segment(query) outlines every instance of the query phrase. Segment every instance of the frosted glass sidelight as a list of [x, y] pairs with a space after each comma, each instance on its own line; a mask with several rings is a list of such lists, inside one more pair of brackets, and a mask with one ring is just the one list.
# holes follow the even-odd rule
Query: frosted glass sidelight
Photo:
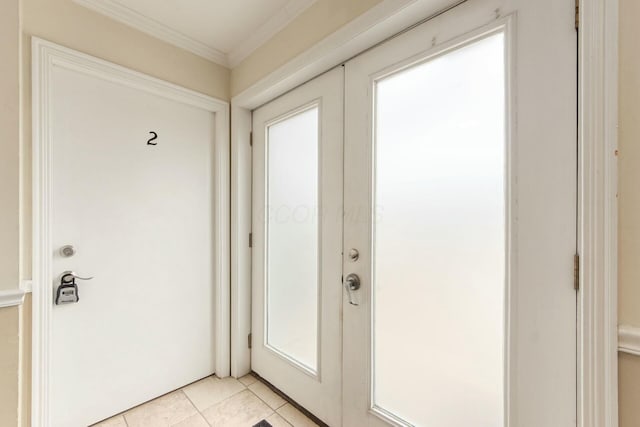
[[267, 345], [298, 364], [312, 371], [317, 371], [318, 313], [318, 197], [318, 107], [313, 107], [269, 126], [267, 136], [267, 286], [266, 311]]
[[375, 167], [375, 186], [373, 350], [374, 407], [411, 425], [430, 427], [495, 427], [504, 425], [505, 271], [506, 200], [505, 85], [504, 34], [492, 35], [386, 77], [376, 82]]

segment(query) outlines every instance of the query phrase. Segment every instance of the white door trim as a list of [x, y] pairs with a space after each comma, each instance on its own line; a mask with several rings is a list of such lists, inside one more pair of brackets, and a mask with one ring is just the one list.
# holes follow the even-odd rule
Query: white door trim
[[[615, 155], [617, 147], [618, 2], [605, 0], [580, 0], [579, 117], [580, 150], [579, 163], [579, 252], [581, 256], [581, 289], [578, 294], [578, 427], [617, 427], [617, 163]], [[251, 150], [248, 142], [251, 129], [251, 110], [297, 86], [343, 61], [416, 23], [420, 19], [435, 14], [434, 0], [384, 0], [379, 4], [245, 90], [232, 99], [232, 211], [232, 376], [240, 376], [250, 371], [250, 351], [247, 345], [247, 336], [250, 332], [251, 252], [248, 246], [248, 236], [251, 230]]]
[[150, 93], [214, 113], [216, 134], [214, 146], [214, 200], [219, 201], [214, 208], [214, 246], [215, 259], [213, 259], [215, 295], [215, 371], [218, 376], [228, 376], [230, 364], [229, 355], [230, 323], [229, 300], [229, 249], [230, 245], [229, 224], [229, 105], [225, 102], [131, 70], [35, 37], [32, 42], [33, 126], [33, 335], [32, 362], [32, 426], [45, 427], [50, 424], [51, 328], [51, 315], [53, 300], [48, 284], [52, 276], [51, 257], [51, 166], [52, 162], [51, 131], [51, 74], [54, 67], [62, 67]]
[[617, 168], [618, 84], [618, 2], [606, 0], [580, 0], [579, 65], [579, 213], [578, 251], [581, 257], [580, 274], [581, 280], [578, 304], [578, 425], [584, 427], [618, 427], [617, 320], [617, 234], [618, 206], [617, 202], [618, 172]]

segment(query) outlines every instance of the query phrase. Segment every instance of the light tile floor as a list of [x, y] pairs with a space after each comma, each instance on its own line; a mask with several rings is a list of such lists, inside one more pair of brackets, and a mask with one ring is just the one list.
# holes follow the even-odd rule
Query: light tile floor
[[96, 427], [250, 427], [265, 419], [274, 427], [310, 427], [318, 425], [250, 374], [240, 379], [209, 377], [134, 408], [93, 426]]

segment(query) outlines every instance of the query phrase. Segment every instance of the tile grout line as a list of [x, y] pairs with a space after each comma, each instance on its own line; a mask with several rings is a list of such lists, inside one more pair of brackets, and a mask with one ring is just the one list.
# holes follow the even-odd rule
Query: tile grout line
[[[220, 401], [204, 409], [205, 410], [228, 401], [244, 391], [247, 390], [270, 410], [269, 414], [263, 418], [264, 420], [275, 415], [280, 417], [287, 425], [293, 427], [289, 420], [282, 416], [278, 411], [289, 403], [285, 398], [283, 403], [275, 408], [274, 408], [264, 399], [259, 396], [250, 386], [254, 384], [264, 384], [263, 382], [254, 377], [256, 381], [248, 385], [246, 385], [236, 378], [233, 379], [242, 385], [242, 389]], [[185, 391], [185, 390], [190, 384], [160, 396], [142, 404], [136, 406], [116, 415], [121, 415], [126, 427], [130, 427], [129, 423], [126, 417], [126, 413], [136, 408], [147, 404], [153, 402], [162, 397], [170, 394], [174, 392], [181, 392], [184, 397], [192, 406], [200, 417], [204, 419], [207, 426], [211, 427], [213, 426]], [[266, 387], [269, 391], [274, 392], [270, 387]], [[282, 397], [277, 393], [273, 393], [280, 397]], [[191, 384], [193, 384], [202, 380], [199, 380]]]
[[[285, 399], [284, 403], [275, 409], [271, 407], [268, 403], [254, 392], [250, 387], [252, 385], [261, 382], [256, 379], [256, 381], [248, 385], [246, 385], [239, 380], [239, 378], [234, 378], [237, 382], [241, 384], [244, 388], [243, 390], [233, 394], [222, 401], [216, 404], [212, 405], [212, 407], [218, 404], [226, 401], [237, 395], [243, 391], [247, 390], [255, 397], [260, 401], [266, 405], [271, 411], [269, 415], [262, 420], [265, 420], [274, 415], [278, 415], [289, 425], [293, 427], [293, 425], [276, 411], [284, 406], [288, 403]], [[205, 417], [205, 421], [209, 422], [208, 421]]]
[[[137, 408], [141, 407], [156, 401], [161, 398], [177, 392], [182, 392], [183, 395], [202, 417], [209, 426], [211, 425], [204, 415], [189, 397], [187, 393], [183, 390], [188, 387], [208, 378], [214, 378], [222, 380], [213, 374], [192, 382], [182, 387], [173, 390], [134, 406], [120, 413], [113, 415], [107, 419], [100, 421], [99, 424], [107, 420], [121, 416], [122, 416], [126, 426], [130, 427], [130, 426], [127, 420], [126, 414]], [[238, 379], [233, 378], [245, 388], [216, 403], [204, 409], [205, 410], [224, 402], [240, 393], [246, 389], [250, 391], [255, 395], [256, 394]], [[268, 404], [269, 408], [271, 408]]]
[[[114, 415], [107, 419], [115, 418], [121, 415], [123, 418], [127, 427], [130, 427], [126, 418], [126, 414], [136, 409], [151, 403], [159, 399], [174, 393], [181, 391], [190, 402], [195, 408], [199, 412], [197, 407], [191, 401], [183, 390], [187, 387], [214, 375], [210, 375], [210, 376], [202, 378], [179, 388], [172, 390], [154, 398], [150, 400], [146, 401], [127, 409], [124, 411]], [[105, 422], [104, 420], [99, 423]]]
[[184, 389], [186, 386], [182, 388], [179, 391], [183, 393], [183, 394], [186, 398], [192, 405], [196, 410], [197, 414], [198, 414], [204, 419], [208, 426], [212, 426], [204, 415], [194, 403], [190, 398], [186, 392], [185, 393]]
[[[215, 377], [215, 379], [219, 380], [223, 380], [214, 374], [204, 378], [193, 383], [187, 385], [178, 390], [182, 391], [185, 396], [194, 407], [199, 415], [200, 414], [205, 421], [209, 426], [213, 426], [212, 425], [200, 410], [189, 397], [187, 393], [183, 390], [187, 387], [191, 385], [206, 379]], [[245, 390], [242, 390], [231, 395], [219, 402], [215, 403], [208, 407], [203, 410], [205, 410], [222, 403], [226, 401], [232, 397], [240, 393]], [[245, 389], [249, 388], [236, 379]]]
[[255, 397], [266, 405], [272, 412], [269, 416], [269, 417], [275, 414], [278, 414], [277, 409], [279, 409], [283, 406], [285, 406], [287, 402], [285, 401], [282, 405], [277, 408], [273, 408], [263, 399], [258, 396], [254, 391], [249, 388], [249, 386], [246, 386], [246, 389], [250, 391]]
[[[252, 384], [263, 383], [254, 376], [252, 377], [256, 380], [248, 386], [241, 382], [239, 378], [236, 378], [236, 381], [243, 385], [244, 389], [247, 390], [254, 396], [263, 403], [270, 409], [272, 413], [268, 415], [265, 419], [274, 415], [278, 415], [288, 424], [292, 427], [292, 424], [278, 413], [277, 410], [285, 406], [288, 402], [284, 399], [284, 403], [276, 408], [271, 407], [268, 403], [254, 392], [250, 387]], [[224, 400], [229, 399], [234, 396], [240, 393], [239, 392]], [[270, 388], [269, 390], [273, 392]]]
[[[215, 403], [208, 407], [203, 410], [209, 409], [215, 406], [223, 403], [227, 401], [246, 390], [250, 392], [267, 406], [273, 413], [268, 416], [278, 413], [276, 411], [258, 396], [246, 385], [240, 381], [236, 378], [233, 379], [242, 385], [243, 389], [231, 395], [220, 401]], [[183, 390], [191, 384], [188, 385], [183, 387], [177, 390], [181, 391], [196, 410], [198, 414], [200, 414], [207, 424], [207, 425], [212, 426], [212, 425], [204, 415], [189, 397], [187, 393]], [[207, 378], [206, 377], [193, 383], [194, 384]], [[281, 406], [279, 408], [285, 405], [288, 402], [286, 402]], [[219, 380], [223, 380], [221, 378], [215, 377]]]
[[[273, 413], [282, 419], [288, 425], [292, 427], [293, 427], [293, 423], [289, 421], [290, 420], [276, 410]], [[279, 409], [280, 409], [287, 405], [290, 402], [285, 402], [283, 405], [278, 408]]]
[[[271, 409], [272, 409], [273, 413], [269, 415], [270, 418], [273, 414], [277, 415], [285, 421], [289, 426], [293, 427], [293, 424], [277, 411], [285, 406], [290, 402], [283, 398], [284, 402], [276, 408], [272, 408], [268, 403], [259, 396], [248, 386], [245, 387], [255, 396], [264, 403]], [[256, 379], [255, 383], [249, 384], [252, 385], [257, 383], [264, 384], [260, 380]], [[268, 387], [267, 387], [270, 391], [277, 395], [277, 396], [282, 397], [276, 393]]]
[[[259, 396], [248, 386], [245, 387], [260, 400], [264, 403], [276, 413], [277, 413], [277, 410], [281, 408], [287, 404], [288, 402], [287, 400], [283, 398], [284, 402], [284, 403], [276, 408], [272, 408], [266, 401]], [[282, 396], [280, 396], [274, 392], [277, 396], [282, 398]], [[272, 390], [267, 387], [267, 389], [273, 392], [273, 390]], [[256, 383], [252, 383], [251, 385], [252, 385]]]
[[[292, 427], [293, 427], [293, 423], [289, 421], [289, 419], [282, 414], [276, 410], [275, 413], [281, 418], [289, 425]], [[281, 409], [284, 407], [291, 402], [285, 401], [285, 403], [277, 409]], [[294, 406], [292, 405], [291, 405], [292, 407]]]

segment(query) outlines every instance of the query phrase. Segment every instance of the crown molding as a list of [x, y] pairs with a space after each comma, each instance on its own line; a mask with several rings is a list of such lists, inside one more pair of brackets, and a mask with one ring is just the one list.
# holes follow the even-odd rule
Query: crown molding
[[236, 46], [227, 56], [229, 66], [233, 68], [237, 66], [253, 52], [264, 44], [296, 18], [303, 12], [316, 2], [316, 0], [289, 0], [289, 2], [276, 14], [254, 31], [251, 35]]
[[228, 68], [235, 67], [317, 1], [318, 0], [291, 0], [273, 16], [252, 32], [250, 36], [241, 42], [228, 54], [204, 43], [194, 39], [128, 7], [115, 0], [73, 0], [75, 3], [104, 15], [124, 24], [137, 29], [154, 37]]
[[73, 0], [75, 3], [107, 16], [126, 25], [130, 26], [166, 42], [226, 67], [228, 67], [227, 55], [223, 52], [173, 29], [131, 9], [114, 0]]

